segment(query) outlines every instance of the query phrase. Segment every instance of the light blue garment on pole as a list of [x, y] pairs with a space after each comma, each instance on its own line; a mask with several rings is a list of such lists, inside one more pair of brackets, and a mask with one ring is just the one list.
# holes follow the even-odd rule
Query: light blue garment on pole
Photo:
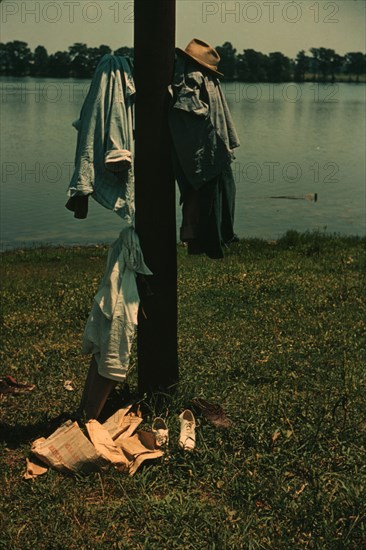
[[134, 224], [134, 170], [133, 166], [134, 154], [133, 124], [135, 93], [135, 87], [130, 65], [126, 58], [112, 55], [104, 55], [94, 73], [88, 94], [83, 104], [79, 120], [73, 123], [78, 132], [78, 136], [75, 160], [75, 167], [68, 191], [69, 197], [90, 195], [99, 203], [106, 208], [114, 211], [129, 223]]

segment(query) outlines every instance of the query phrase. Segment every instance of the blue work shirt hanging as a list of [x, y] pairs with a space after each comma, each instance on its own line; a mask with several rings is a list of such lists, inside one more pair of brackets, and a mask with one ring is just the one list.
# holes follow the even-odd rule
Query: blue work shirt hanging
[[241, 145], [224, 95], [218, 79], [211, 71], [207, 71], [198, 64], [178, 55], [176, 62], [174, 79], [170, 91], [172, 97], [169, 114], [169, 123], [173, 144], [173, 163], [183, 205], [183, 221], [181, 229], [181, 240], [187, 242], [190, 253], [205, 253], [212, 258], [223, 258], [225, 245], [237, 239], [233, 229], [235, 204], [235, 183], [230, 165], [234, 158], [233, 150]]
[[68, 190], [69, 200], [66, 207], [75, 212], [76, 217], [87, 217], [87, 207], [84, 203], [90, 195], [99, 203], [106, 208], [114, 211], [129, 224], [134, 224], [134, 170], [133, 163], [134, 151], [133, 128], [133, 113], [135, 97], [135, 87], [130, 64], [125, 57], [105, 55], [99, 63], [93, 76], [89, 91], [82, 107], [79, 120], [73, 123], [78, 132], [74, 171]]

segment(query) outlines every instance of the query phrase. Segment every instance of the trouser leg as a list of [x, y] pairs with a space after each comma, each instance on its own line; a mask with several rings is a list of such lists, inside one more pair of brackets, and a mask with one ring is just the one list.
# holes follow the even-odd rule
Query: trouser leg
[[198, 235], [198, 229], [200, 218], [198, 191], [191, 189], [185, 193], [182, 210], [182, 224], [180, 234], [181, 242], [188, 242], [188, 254], [198, 254], [202, 252], [199, 247], [197, 239]]
[[91, 361], [79, 409], [80, 412], [85, 412], [86, 420], [97, 419], [101, 413], [106, 402], [111, 392], [115, 387], [117, 383], [116, 381], [101, 376], [98, 372], [98, 366], [95, 358], [93, 354]]
[[221, 175], [222, 185], [222, 208], [221, 231], [222, 243], [229, 243], [235, 237], [234, 228], [235, 203], [236, 193], [236, 187], [231, 165], [228, 165], [223, 171]]
[[200, 209], [199, 238], [200, 247], [210, 258], [215, 259], [223, 258], [224, 257], [221, 241], [222, 195], [222, 188], [220, 176], [204, 184], [199, 191]]
[[188, 252], [193, 253], [205, 253], [211, 258], [224, 258], [223, 245], [231, 242], [235, 236], [234, 229], [234, 221], [236, 186], [231, 166], [229, 163], [217, 177], [202, 185], [199, 190], [190, 190], [186, 191], [183, 202], [183, 220], [181, 232], [181, 240], [188, 242]]

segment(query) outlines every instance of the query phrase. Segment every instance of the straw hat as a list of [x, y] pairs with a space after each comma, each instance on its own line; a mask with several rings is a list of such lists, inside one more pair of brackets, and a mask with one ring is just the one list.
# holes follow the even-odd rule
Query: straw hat
[[224, 76], [217, 68], [220, 61], [220, 57], [217, 51], [211, 46], [207, 43], [198, 39], [194, 39], [190, 41], [185, 50], [179, 49], [181, 48], [176, 48], [177, 53], [182, 54], [207, 69], [216, 76]]

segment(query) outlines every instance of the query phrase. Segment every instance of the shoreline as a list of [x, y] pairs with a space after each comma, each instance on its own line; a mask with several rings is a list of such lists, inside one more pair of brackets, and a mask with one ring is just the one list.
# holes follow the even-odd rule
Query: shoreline
[[[323, 231], [314, 230], [302, 232], [296, 230], [290, 229], [277, 238], [253, 237], [240, 237], [240, 242], [249, 243], [254, 241], [259, 243], [275, 245], [287, 238], [289, 235], [298, 242], [315, 238], [327, 239], [332, 240], [337, 239], [354, 242], [359, 241], [359, 242], [366, 241], [366, 234], [345, 234], [336, 232], [332, 233], [327, 233]], [[49, 243], [41, 241], [35, 241], [28, 245], [25, 243], [21, 243], [7, 246], [0, 243], [0, 255], [20, 252], [21, 253], [44, 250], [66, 250], [78, 250], [83, 249], [87, 250], [94, 249], [108, 249], [114, 239], [110, 242], [103, 241], [96, 243], [74, 243], [70, 242], [56, 243]], [[177, 248], [185, 248], [185, 243], [177, 240]]]

